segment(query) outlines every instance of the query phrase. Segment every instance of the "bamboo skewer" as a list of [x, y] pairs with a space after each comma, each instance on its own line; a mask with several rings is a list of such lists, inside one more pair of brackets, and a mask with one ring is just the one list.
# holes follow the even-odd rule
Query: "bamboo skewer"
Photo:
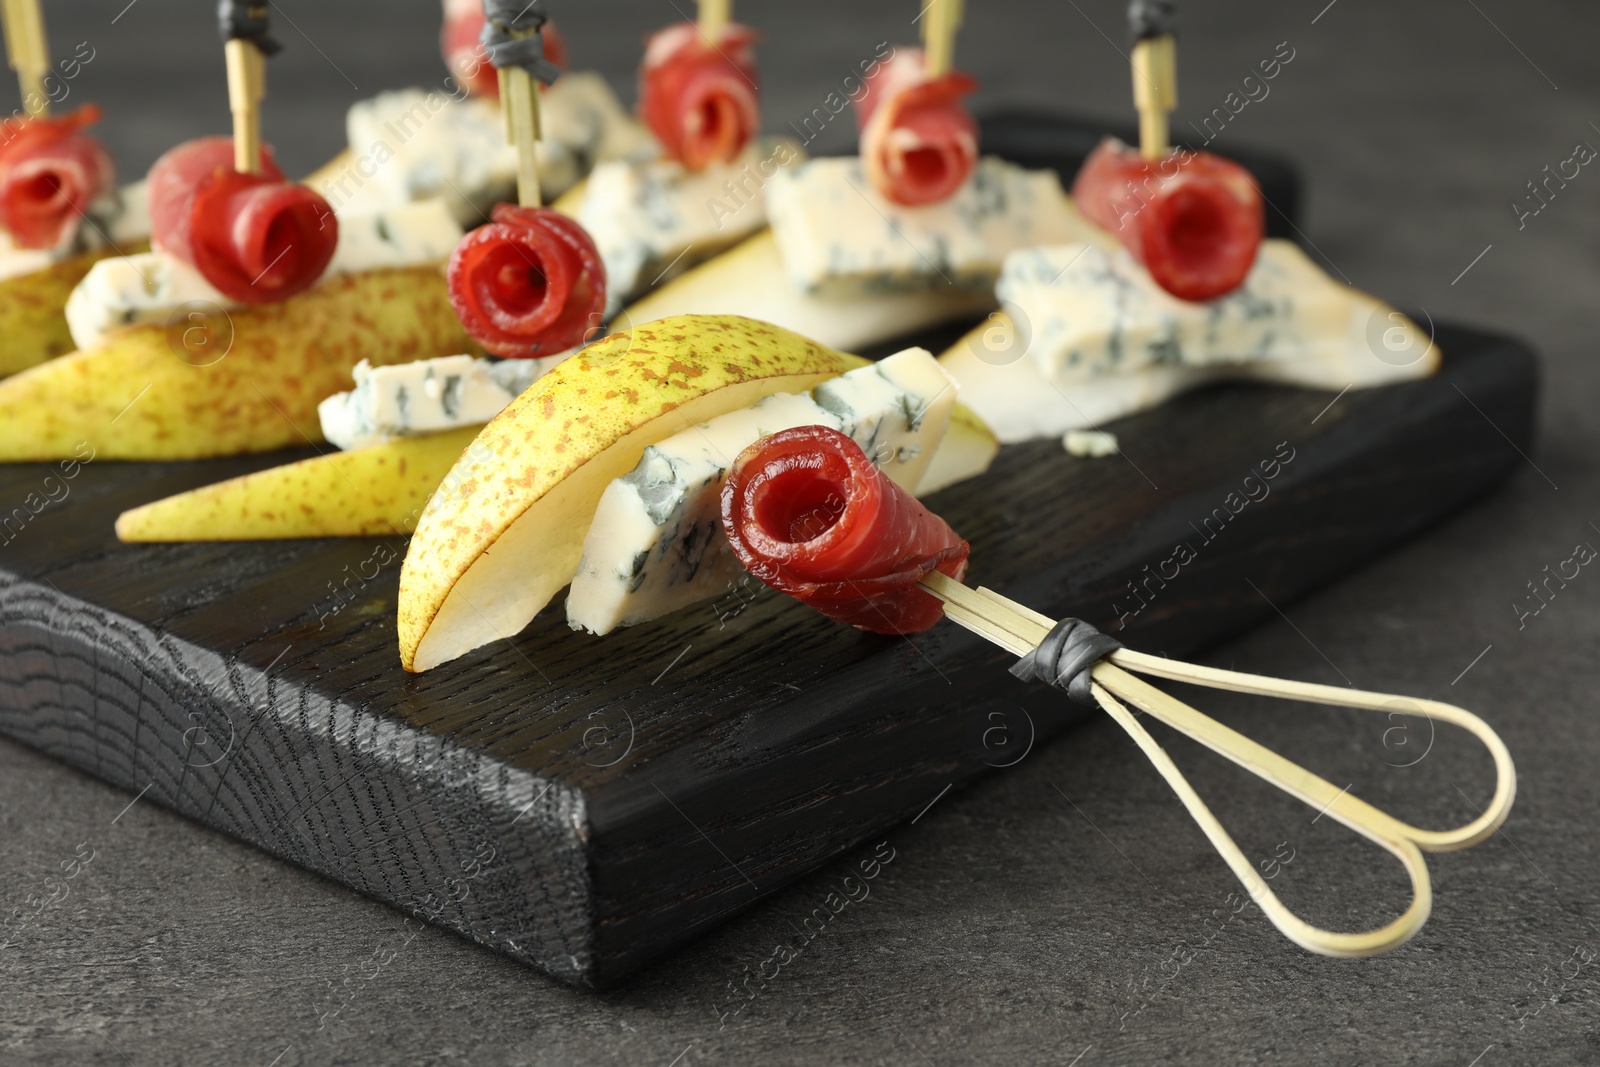
[[262, 165], [261, 134], [261, 103], [266, 94], [265, 57], [259, 47], [249, 40], [234, 38], [225, 43], [229, 101], [233, 122], [234, 166], [238, 172], [248, 174], [260, 173]]
[[540, 207], [542, 202], [536, 146], [540, 135], [539, 90], [536, 79], [527, 71], [519, 67], [502, 72], [502, 76], [508, 83], [508, 92], [505, 97], [511, 142], [516, 149], [518, 160], [517, 183], [519, 204], [524, 207]]
[[[542, 201], [536, 146], [541, 134], [538, 82], [531, 73], [519, 66], [497, 69], [501, 103], [507, 139], [517, 152], [517, 184], [519, 205], [525, 207], [541, 207]], [[516, 39], [524, 39], [535, 34], [537, 30], [509, 31]]]
[[[1200, 666], [1119, 648], [1092, 668], [1092, 690], [1098, 704], [1127, 732], [1164, 777], [1255, 902], [1284, 935], [1309, 950], [1332, 956], [1367, 956], [1392, 949], [1416, 934], [1431, 910], [1431, 883], [1421, 851], [1450, 851], [1468, 847], [1490, 837], [1507, 817], [1515, 792], [1515, 772], [1509, 752], [1495, 731], [1474, 714], [1442, 702], [1276, 679]], [[1467, 729], [1489, 749], [1496, 766], [1495, 796], [1479, 817], [1454, 830], [1425, 831], [1396, 819], [1136, 677], [1131, 672], [1236, 692], [1391, 713], [1397, 701], [1407, 705], [1406, 711]], [[1413, 887], [1413, 901], [1399, 917], [1380, 929], [1355, 934], [1326, 931], [1303, 922], [1281, 903], [1168, 755], [1121, 701], [1125, 701], [1328, 815], [1390, 851], [1406, 869]], [[1037, 648], [1054, 626], [1053, 620], [984, 588], [972, 589], [935, 571], [921, 585], [944, 603], [946, 617], [1020, 657]]]
[[49, 109], [49, 99], [44, 81], [51, 68], [42, 15], [37, 0], [4, 0], [0, 5], [0, 20], [3, 24], [9, 66], [17, 73], [24, 112], [33, 115], [46, 115]]
[[716, 46], [721, 39], [724, 31], [731, 19], [731, 0], [699, 0], [698, 11], [698, 29], [703, 41], [712, 46]]
[[930, 78], [939, 77], [949, 73], [953, 66], [955, 36], [963, 17], [963, 0], [929, 0], [922, 16], [922, 34], [924, 46], [924, 66], [926, 75]]
[[1149, 161], [1164, 158], [1170, 151], [1169, 115], [1177, 106], [1177, 88], [1175, 39], [1170, 33], [1138, 40], [1132, 51], [1132, 73], [1135, 105], [1140, 117], [1140, 154]]

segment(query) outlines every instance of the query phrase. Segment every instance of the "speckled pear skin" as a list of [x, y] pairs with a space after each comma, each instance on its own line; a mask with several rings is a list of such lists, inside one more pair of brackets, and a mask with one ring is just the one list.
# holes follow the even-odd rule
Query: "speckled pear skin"
[[605, 485], [634, 466], [645, 446], [716, 415], [745, 406], [771, 393], [802, 391], [861, 362], [785, 329], [741, 316], [690, 316], [662, 319], [607, 338], [558, 365], [498, 415], [462, 455], [419, 521], [401, 576], [397, 626], [403, 666], [421, 671], [523, 628], [573, 576], [581, 557], [583, 539]]
[[[75, 347], [64, 314], [67, 297], [97, 261], [118, 254], [113, 248], [67, 257], [44, 268], [0, 280], [0, 377], [11, 375], [73, 351]], [[148, 250], [147, 243], [127, 252]]]
[[476, 425], [446, 432], [392, 441], [348, 452], [337, 451], [238, 477], [175, 495], [123, 512], [115, 528], [123, 542], [235, 541], [406, 535], [413, 529], [427, 503], [461, 453], [482, 427]]
[[103, 459], [180, 460], [264, 452], [323, 440], [315, 407], [324, 397], [353, 387], [352, 370], [363, 359], [382, 365], [478, 350], [451, 312], [442, 271], [434, 265], [337, 276], [287, 301], [159, 325], [134, 326], [114, 335], [101, 347], [62, 356], [0, 382], [0, 461], [50, 460], [68, 456], [84, 441]]

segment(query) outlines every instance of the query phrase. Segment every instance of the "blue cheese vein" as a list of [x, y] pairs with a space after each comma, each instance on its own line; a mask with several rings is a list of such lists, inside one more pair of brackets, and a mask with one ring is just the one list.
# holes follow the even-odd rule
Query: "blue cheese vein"
[[778, 172], [768, 186], [767, 197], [771, 223], [790, 281], [803, 292], [843, 294], [944, 285], [986, 289], [993, 285], [1006, 255], [1018, 248], [1084, 239], [1089, 227], [1066, 197], [1054, 172], [1029, 170], [993, 157], [981, 158], [968, 182], [944, 202], [913, 207], [891, 203], [870, 186], [857, 157], [815, 159]]
[[324, 436], [343, 451], [364, 448], [407, 437], [418, 436], [487, 423], [563, 356], [531, 360], [492, 360], [464, 354], [376, 367], [364, 360], [353, 369], [355, 389], [325, 398], [317, 408]]
[[808, 394], [779, 394], [686, 430], [646, 448], [637, 466], [608, 486], [595, 513], [567, 604], [569, 625], [601, 635], [725, 593], [742, 571], [720, 527], [720, 492], [730, 464], [745, 447], [765, 435], [797, 425], [825, 425], [849, 434], [892, 480], [910, 490], [919, 484], [946, 431], [955, 402], [955, 384], [925, 349], [910, 349], [818, 385]]
[[621, 161], [599, 164], [589, 176], [576, 216], [594, 240], [607, 270], [608, 318], [636, 295], [765, 227], [767, 218], [764, 188], [773, 176], [803, 157], [797, 143], [785, 138], [762, 138], [750, 143], [735, 160], [691, 173], [675, 160], [662, 158], [640, 163]]

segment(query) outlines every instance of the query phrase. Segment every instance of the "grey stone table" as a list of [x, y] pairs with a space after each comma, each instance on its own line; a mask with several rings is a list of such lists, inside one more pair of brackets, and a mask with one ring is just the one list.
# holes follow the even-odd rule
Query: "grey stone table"
[[[1436, 914], [1414, 942], [1380, 959], [1334, 962], [1288, 945], [1253, 907], [1232, 914], [1236, 883], [1128, 739], [1104, 722], [1085, 727], [968, 789], [943, 795], [916, 823], [893, 830], [870, 897], [845, 909], [751, 1001], [733, 992], [871, 850], [831, 864], [607, 995], [581, 994], [7, 743], [0, 743], [0, 914], [21, 905], [65, 859], [95, 852], [69, 890], [0, 951], [0, 1062], [129, 1064], [474, 1063], [1060, 1063], [1554, 1064], [1600, 1062], [1600, 930], [1596, 926], [1600, 727], [1591, 707], [1600, 677], [1600, 578], [1583, 571], [1534, 616], [1527, 585], [1600, 534], [1600, 370], [1595, 328], [1600, 280], [1600, 175], [1584, 169], [1534, 215], [1526, 184], [1600, 137], [1600, 11], [1588, 3], [1236, 1], [1184, 4], [1180, 126], [1212, 110], [1284, 41], [1295, 58], [1218, 138], [1279, 147], [1311, 175], [1306, 235], [1337, 275], [1436, 317], [1514, 331], [1536, 343], [1547, 371], [1540, 446], [1503, 492], [1209, 657], [1219, 666], [1452, 699], [1488, 715], [1518, 756], [1522, 792], [1505, 831], [1473, 851], [1435, 858]], [[222, 66], [205, 3], [47, 3], [58, 53], [83, 40], [95, 51], [71, 92], [106, 105], [106, 132], [125, 171], [138, 171], [177, 139], [226, 129]], [[440, 79], [431, 0], [380, 5], [287, 0], [273, 5], [288, 52], [273, 62], [267, 131], [289, 170], [307, 170], [339, 147], [344, 105], [375, 90]], [[1419, 824], [1462, 822], [1488, 792], [1488, 759], [1461, 735], [1349, 712], [1274, 707], [1205, 695], [1204, 704], [1241, 729]], [[1322, 926], [1375, 926], [1404, 900], [1404, 877], [1384, 854], [1178, 738], [1168, 745], [1248, 853], [1267, 860], [1284, 899]], [[1118, 0], [973, 2], [959, 56], [984, 82], [979, 105], [1026, 102], [1121, 116], [1129, 96]], [[915, 2], [746, 3], [740, 10], [769, 35], [762, 55], [769, 126], [806, 115], [879, 41], [911, 38]], [[639, 36], [689, 10], [688, 0], [570, 1], [557, 6], [577, 60], [605, 71], [629, 100]]]

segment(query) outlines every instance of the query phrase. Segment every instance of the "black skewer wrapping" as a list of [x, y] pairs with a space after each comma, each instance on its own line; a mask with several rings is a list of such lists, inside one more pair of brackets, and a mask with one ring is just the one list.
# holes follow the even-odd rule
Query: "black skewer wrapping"
[[219, 0], [217, 7], [219, 34], [224, 43], [233, 40], [248, 40], [266, 57], [281, 51], [281, 44], [269, 35], [268, 14], [269, 5], [259, 0]]
[[1128, 10], [1128, 17], [1131, 35], [1135, 42], [1147, 39], [1175, 34], [1176, 26], [1175, 0], [1131, 0]]
[[483, 0], [483, 7], [486, 20], [480, 39], [490, 62], [497, 69], [522, 68], [548, 87], [560, 75], [561, 69], [545, 59], [541, 29], [548, 20], [541, 0]]
[[1038, 647], [1023, 657], [1010, 669], [1010, 673], [1024, 681], [1040, 681], [1062, 690], [1076, 703], [1092, 707], [1097, 706], [1091, 690], [1091, 672], [1094, 665], [1112, 652], [1124, 647], [1122, 643], [1106, 635], [1091, 624], [1079, 619], [1067, 618], [1058, 621]]

